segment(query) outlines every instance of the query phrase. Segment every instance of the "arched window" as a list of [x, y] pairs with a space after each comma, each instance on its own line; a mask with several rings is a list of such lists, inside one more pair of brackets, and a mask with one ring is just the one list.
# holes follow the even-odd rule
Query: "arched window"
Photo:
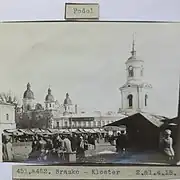
[[148, 95], [146, 93], [145, 98], [145, 106], [147, 106]]
[[6, 120], [9, 120], [9, 114], [6, 114]]
[[27, 108], [28, 111], [31, 110], [31, 107], [28, 103]]
[[48, 105], [51, 107], [51, 104]]
[[129, 77], [133, 77], [134, 75], [134, 71], [132, 66], [129, 66], [128, 70], [129, 76]]
[[65, 126], [67, 129], [68, 125], [68, 122], [65, 122]]
[[57, 128], [61, 127], [60, 126], [58, 121], [57, 124]]
[[143, 76], [143, 67], [141, 70], [141, 76]]
[[129, 102], [127, 103], [129, 103], [129, 107], [132, 108], [133, 102], [133, 95], [131, 94], [129, 94], [127, 98]]

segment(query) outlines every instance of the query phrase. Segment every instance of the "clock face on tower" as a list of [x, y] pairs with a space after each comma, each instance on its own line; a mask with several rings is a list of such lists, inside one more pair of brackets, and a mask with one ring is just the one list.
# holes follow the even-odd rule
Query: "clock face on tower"
[[134, 68], [131, 66], [129, 66], [129, 70], [132, 70]]
[[133, 77], [134, 75], [133, 68], [134, 67], [130, 66], [129, 65], [128, 70], [129, 77]]

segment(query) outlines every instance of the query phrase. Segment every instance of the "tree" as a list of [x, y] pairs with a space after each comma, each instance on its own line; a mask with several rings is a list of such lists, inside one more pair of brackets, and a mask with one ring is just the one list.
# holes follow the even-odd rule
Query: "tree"
[[32, 127], [37, 128], [44, 128], [44, 129], [49, 127], [49, 123], [51, 122], [49, 122], [53, 115], [52, 115], [51, 111], [46, 110], [42, 110], [36, 111], [38, 110], [34, 111], [33, 112], [33, 116]]
[[14, 95], [10, 94], [12, 93], [7, 93], [3, 92], [1, 93], [0, 94], [0, 101], [7, 103], [10, 103], [15, 105], [16, 107], [20, 104], [18, 98]]
[[18, 128], [27, 129], [33, 128], [32, 127], [32, 113], [31, 112], [27, 113], [17, 114], [19, 115], [18, 118], [18, 123], [16, 120], [17, 126]]
[[37, 103], [35, 109], [38, 110], [43, 110], [43, 106], [39, 103]]
[[23, 111], [22, 116], [19, 116], [18, 127], [19, 128], [24, 128], [22, 129], [27, 128], [40, 128], [45, 129], [49, 127], [50, 125], [50, 121], [53, 115], [52, 115], [51, 111], [45, 110], [33, 110], [28, 112], [24, 112]]

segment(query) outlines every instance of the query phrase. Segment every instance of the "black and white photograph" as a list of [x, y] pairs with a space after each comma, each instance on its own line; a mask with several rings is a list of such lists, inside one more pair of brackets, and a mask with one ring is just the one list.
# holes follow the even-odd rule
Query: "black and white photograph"
[[65, 22], [18, 22], [0, 24], [0, 60], [1, 64], [0, 79], [1, 84], [0, 91], [0, 112], [1, 146], [2, 162], [10, 162], [44, 164], [83, 164], [116, 164], [178, 165], [180, 160], [180, 54], [180, 23], [124, 22]]

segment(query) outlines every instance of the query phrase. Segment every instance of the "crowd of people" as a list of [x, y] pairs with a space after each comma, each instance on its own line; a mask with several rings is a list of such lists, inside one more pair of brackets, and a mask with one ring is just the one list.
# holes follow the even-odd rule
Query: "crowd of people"
[[48, 136], [49, 137], [45, 137], [38, 135], [33, 136], [32, 145], [32, 151], [29, 156], [29, 159], [33, 160], [31, 159], [42, 161], [65, 161], [67, 160], [66, 155], [72, 154], [76, 154], [77, 160], [82, 161], [84, 160], [85, 156], [85, 152], [90, 146], [88, 145], [91, 145], [95, 150], [96, 144], [96, 142], [99, 137], [98, 135], [90, 134], [83, 135], [82, 133], [81, 135], [75, 134], [65, 134], [61, 135], [57, 134], [52, 137]]
[[[28, 156], [28, 161], [54, 161], [63, 162], [68, 161], [68, 156], [71, 154], [75, 154], [76, 160], [79, 161], [84, 161], [85, 157], [85, 151], [86, 151], [91, 148], [92, 149], [96, 149], [96, 145], [99, 141], [100, 135], [98, 134], [80, 134], [73, 133], [69, 134], [55, 134], [47, 135], [35, 134], [31, 136], [26, 135], [19, 137], [14, 137], [14, 142], [31, 142], [32, 145], [30, 154]], [[11, 137], [7, 138], [7, 136], [3, 136], [3, 160], [6, 161], [12, 161], [13, 157], [12, 152], [12, 139]]]
[[[129, 138], [126, 130], [119, 132], [115, 134], [109, 135], [108, 133], [102, 136], [102, 134], [94, 134], [90, 133], [84, 134], [78, 134], [74, 133], [68, 134], [58, 134], [44, 135], [36, 134], [22, 138], [15, 138], [15, 142], [21, 141], [22, 139], [27, 142], [31, 142], [32, 146], [31, 149], [32, 149], [29, 155], [28, 160], [33, 161], [49, 161], [64, 162], [68, 161], [69, 154], [74, 154], [75, 156], [76, 162], [81, 162], [85, 161], [85, 152], [90, 149], [96, 149], [96, 144], [100, 142], [98, 141], [103, 138], [105, 143], [110, 143], [111, 145], [116, 147], [116, 153], [126, 153], [128, 149], [129, 145]], [[161, 150], [167, 158], [169, 160], [173, 160], [175, 155], [173, 147], [173, 140], [171, 136], [171, 130], [168, 129], [164, 131], [163, 136], [161, 140]], [[12, 152], [12, 144], [11, 140], [7, 138], [3, 138], [3, 160], [5, 161], [7, 160], [12, 161], [13, 157]]]
[[110, 142], [111, 145], [116, 146], [116, 152], [120, 153], [121, 152], [125, 152], [127, 150], [128, 144], [128, 136], [126, 130], [122, 130], [122, 131], [117, 132], [117, 135], [111, 134], [113, 135], [109, 135], [108, 132], [105, 136], [105, 142]]
[[[112, 146], [113, 145], [116, 146], [116, 151], [117, 153], [121, 153], [125, 154], [126, 153], [129, 146], [129, 140], [128, 135], [126, 131], [127, 130], [123, 130], [119, 132], [118, 132], [116, 136], [112, 135], [110, 137], [107, 133], [105, 136], [105, 142], [110, 142]], [[171, 136], [172, 133], [170, 129], [166, 129], [163, 133], [163, 134], [162, 138], [160, 142], [160, 146], [161, 148], [159, 149], [165, 157], [164, 158], [169, 161], [173, 161], [175, 156], [175, 153], [173, 148], [174, 146], [173, 138]]]

